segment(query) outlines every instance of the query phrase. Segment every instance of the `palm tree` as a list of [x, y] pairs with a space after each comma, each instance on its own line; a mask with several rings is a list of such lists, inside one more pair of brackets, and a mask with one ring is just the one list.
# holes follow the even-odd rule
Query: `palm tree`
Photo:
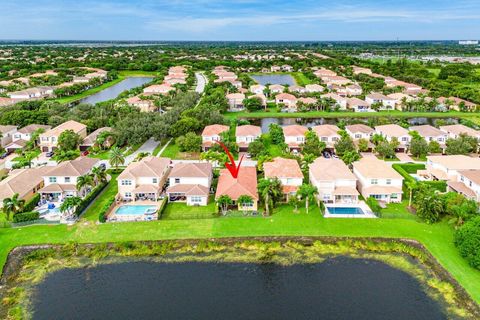
[[405, 181], [405, 185], [409, 190], [409, 201], [408, 206], [411, 207], [412, 203], [413, 194], [413, 190], [418, 188], [418, 185], [416, 181], [414, 180], [410, 181]]
[[270, 208], [274, 206], [274, 201], [278, 199], [282, 195], [281, 184], [280, 180], [276, 179], [261, 179], [258, 184], [257, 188], [259, 193], [263, 199], [265, 205], [266, 215], [270, 215]]
[[298, 195], [305, 199], [305, 204], [306, 212], [308, 215], [309, 211], [309, 206], [310, 200], [314, 198], [314, 196], [319, 193], [318, 192], [317, 188], [309, 184], [302, 184], [299, 188], [297, 192]]
[[[7, 220], [8, 218], [10, 220], [13, 216], [15, 214], [23, 209], [25, 202], [25, 200], [21, 199], [19, 199], [19, 195], [20, 194], [16, 193], [10, 198], [5, 198], [3, 201], [3, 210], [7, 216]], [[9, 215], [12, 214], [12, 216]]]
[[237, 200], [238, 203], [243, 210], [244, 215], [246, 215], [249, 207], [251, 207], [252, 203], [253, 203], [253, 199], [251, 196], [247, 195], [241, 195]]
[[221, 195], [217, 200], [217, 205], [221, 210], [223, 215], [225, 215], [227, 211], [229, 206], [233, 204], [233, 200], [227, 195]]
[[113, 147], [110, 152], [109, 159], [109, 163], [117, 169], [119, 165], [123, 165], [125, 161], [124, 155], [123, 154], [120, 148], [116, 147]]
[[62, 214], [66, 212], [68, 213], [68, 217], [69, 216], [73, 215], [73, 210], [81, 204], [82, 200], [80, 197], [67, 197], [62, 203], [59, 209]]
[[106, 181], [107, 179], [107, 174], [104, 168], [100, 167], [94, 167], [91, 172], [96, 184], [102, 183]]
[[95, 186], [95, 182], [93, 176], [89, 174], [84, 174], [86, 175], [80, 176], [77, 179], [76, 187], [78, 191], [82, 191], [84, 197], [86, 194], [86, 187], [89, 186], [93, 187]]

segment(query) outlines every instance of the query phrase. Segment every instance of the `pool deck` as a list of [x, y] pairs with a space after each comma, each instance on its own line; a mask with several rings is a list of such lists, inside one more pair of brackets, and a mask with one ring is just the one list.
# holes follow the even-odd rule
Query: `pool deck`
[[[326, 209], [325, 210], [324, 217], [327, 218], [377, 218], [376, 216], [364, 201], [360, 201], [357, 203], [343, 203], [329, 204], [325, 204]], [[350, 208], [355, 207], [360, 208], [363, 212], [363, 214], [332, 214], [328, 211], [327, 207], [336, 208]]]
[[[148, 200], [140, 201], [141, 200], [133, 202], [120, 202], [115, 205], [108, 216], [107, 221], [110, 222], [116, 222], [139, 221], [148, 221], [145, 219], [146, 215], [117, 215], [116, 213], [117, 209], [123, 206], [133, 205], [144, 206], [156, 206], [157, 212], [160, 206], [161, 201], [152, 201]], [[158, 220], [158, 213], [156, 213], [148, 216], [153, 218], [151, 220]]]

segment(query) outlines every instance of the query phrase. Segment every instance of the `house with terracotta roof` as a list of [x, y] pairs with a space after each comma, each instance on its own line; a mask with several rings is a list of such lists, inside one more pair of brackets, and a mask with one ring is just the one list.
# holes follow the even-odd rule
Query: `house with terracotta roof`
[[215, 125], [210, 125], [206, 126], [202, 132], [201, 137], [202, 135], [202, 150], [204, 151], [208, 151], [216, 142], [221, 141], [221, 135], [223, 132], [227, 132], [230, 128], [229, 127], [224, 125], [214, 124]]
[[318, 125], [313, 127], [312, 129], [317, 135], [320, 141], [324, 142], [326, 145], [326, 149], [328, 149], [333, 150], [334, 148], [335, 143], [341, 138], [340, 134], [337, 132], [341, 130], [337, 127], [337, 126], [329, 124], [325, 124], [321, 125]]
[[355, 124], [351, 125], [346, 125], [345, 130], [350, 137], [354, 140], [364, 139], [368, 141], [369, 141], [375, 132], [376, 131], [372, 128], [364, 124]]
[[296, 85], [291, 85], [293, 86], [289, 86], [288, 89], [289, 92], [301, 93], [305, 93], [306, 91], [306, 89], [304, 87]]
[[335, 101], [335, 106], [339, 108], [341, 110], [346, 110], [347, 108], [348, 98], [344, 97], [341, 96], [335, 93], [328, 93], [321, 96], [322, 98], [326, 98], [331, 99]]
[[456, 97], [441, 97], [436, 100], [439, 102], [439, 105], [447, 107], [449, 109], [457, 111], [462, 111], [460, 110], [465, 109], [469, 111], [473, 111], [475, 110], [477, 106], [476, 104], [466, 100]]
[[480, 131], [471, 128], [461, 124], [453, 124], [455, 125], [450, 125], [440, 126], [439, 129], [444, 132], [448, 134], [448, 138], [452, 138], [454, 139], [458, 138], [461, 134], [465, 134], [472, 137], [479, 139], [480, 139]]
[[342, 76], [325, 76], [321, 77], [322, 81], [328, 85], [341, 85], [339, 86], [350, 84], [352, 81], [349, 79]]
[[290, 151], [297, 151], [301, 150], [302, 146], [305, 142], [305, 134], [306, 134], [308, 130], [306, 127], [299, 125], [289, 125], [282, 127], [285, 139], [285, 143], [289, 146]]
[[288, 198], [295, 195], [299, 187], [302, 185], [304, 177], [302, 172], [298, 163], [295, 159], [287, 159], [279, 157], [275, 157], [272, 161], [263, 163], [263, 167], [265, 178], [270, 179], [279, 179], [282, 185], [282, 191], [285, 196], [285, 200], [288, 201]]
[[230, 111], [237, 111], [242, 110], [244, 109], [243, 104], [244, 99], [245, 101], [245, 94], [241, 93], [231, 93], [226, 95], [226, 99], [227, 99]]
[[263, 94], [266, 87], [260, 84], [251, 85], [249, 89], [251, 93], [258, 94]]
[[41, 198], [53, 201], [60, 201], [67, 197], [78, 196], [82, 197], [84, 193], [76, 189], [77, 181], [79, 177], [90, 173], [94, 167], [98, 166], [100, 162], [99, 159], [84, 157], [80, 157], [73, 160], [62, 162], [50, 170], [46, 172], [43, 176], [44, 187], [37, 192], [43, 197]]
[[157, 201], [164, 188], [170, 169], [171, 160], [167, 158], [148, 156], [137, 162], [131, 162], [123, 172], [117, 177], [118, 189], [117, 199], [127, 201], [146, 200]]
[[280, 93], [284, 92], [285, 88], [283, 85], [273, 84], [268, 87], [271, 93], [273, 94]]
[[235, 135], [236, 137], [236, 142], [239, 147], [239, 151], [244, 152], [248, 150], [248, 147], [250, 143], [256, 140], [261, 136], [262, 132], [261, 127], [252, 125], [243, 125], [241, 126], [237, 126]]
[[456, 192], [463, 195], [467, 198], [475, 201], [480, 203], [480, 170], [459, 170], [458, 173], [457, 180], [451, 180], [447, 181], [448, 191], [452, 192]]
[[398, 110], [402, 110], [403, 106], [404, 108], [408, 102], [415, 100], [416, 99], [407, 94], [403, 93], [391, 93], [393, 94], [388, 94], [387, 97], [388, 97], [395, 101], [395, 108]]
[[278, 105], [284, 105], [287, 109], [292, 111], [296, 111], [296, 107], [297, 99], [294, 95], [287, 93], [280, 93], [275, 96], [275, 103]]
[[373, 157], [365, 157], [353, 163], [353, 174], [357, 177], [358, 181], [357, 185], [358, 189], [364, 198], [372, 197], [378, 200], [386, 203], [395, 202], [401, 202], [402, 198], [402, 191], [403, 177], [389, 165], [384, 161], [382, 161]]
[[426, 170], [417, 172], [419, 174], [427, 177], [434, 180], [441, 180], [458, 181], [459, 171], [470, 170], [480, 170], [480, 158], [476, 157], [471, 157], [464, 155], [444, 155], [440, 156], [427, 156]]
[[361, 95], [363, 91], [361, 86], [357, 84], [351, 84], [343, 87], [341, 86], [336, 89], [337, 94], [341, 95], [342, 96], [356, 96]]
[[178, 163], [174, 165], [168, 177], [168, 187], [166, 191], [169, 202], [184, 202], [189, 206], [206, 206], [208, 203], [208, 199], [213, 176], [212, 165], [207, 162], [198, 162], [196, 163]]
[[55, 167], [43, 166], [43, 167], [24, 169], [15, 169], [9, 172], [8, 176], [0, 182], [0, 206], [2, 205], [4, 199], [11, 198], [17, 193], [19, 198], [20, 199], [27, 201], [31, 199], [44, 185], [44, 180], [43, 176]]
[[155, 105], [153, 101], [148, 99], [143, 99], [138, 96], [129, 97], [126, 101], [128, 105], [138, 108], [142, 112], [152, 112], [156, 110], [156, 109]]
[[379, 104], [381, 105], [380, 110], [391, 110], [395, 109], [396, 100], [389, 97], [385, 95], [378, 93], [370, 93], [365, 97], [365, 101], [371, 105], [375, 104]]
[[[215, 200], [218, 200], [220, 196], [225, 195], [229, 196], [233, 201], [233, 205], [238, 207], [239, 210], [257, 211], [259, 197], [257, 191], [257, 172], [256, 167], [249, 167], [241, 166], [237, 178], [234, 178], [227, 169], [221, 169], [220, 171], [217, 188], [215, 196]], [[250, 196], [254, 201], [250, 204], [244, 204], [238, 203], [238, 199], [243, 195]]]
[[429, 143], [432, 141], [435, 141], [439, 143], [442, 149], [443, 149], [447, 146], [445, 144], [448, 137], [447, 133], [430, 125], [426, 124], [428, 125], [423, 125], [413, 126], [409, 128], [409, 131], [415, 131]]
[[[83, 140], [79, 147], [81, 151], [84, 151], [96, 145], [97, 145], [97, 139], [101, 133], [106, 132], [111, 132], [113, 128], [107, 127], [101, 127], [103, 128], [99, 128], [90, 134], [84, 139]], [[109, 145], [108, 141], [107, 143], [106, 141], [105, 145]]]
[[154, 84], [156, 85], [151, 85], [143, 89], [143, 92], [146, 94], [156, 94], [165, 95], [172, 91], [176, 91], [175, 87], [165, 84]]
[[44, 132], [51, 129], [52, 127], [48, 125], [32, 124], [24, 127], [15, 132], [12, 137], [12, 140], [15, 141], [19, 140], [30, 141], [32, 134], [33, 134], [39, 130], [43, 130]]
[[306, 87], [305, 88], [306, 92], [311, 93], [322, 92], [324, 91], [324, 87], [318, 84], [308, 84], [304, 86]]
[[358, 199], [359, 193], [356, 188], [357, 186], [357, 179], [355, 176], [345, 164], [342, 160], [333, 158], [328, 159], [319, 156], [309, 167], [309, 177], [310, 183], [318, 189], [318, 199], [326, 203], [358, 203]]
[[337, 73], [331, 70], [323, 68], [320, 69], [313, 72], [314, 75], [319, 78], [331, 76], [336, 76], [337, 74]]
[[319, 101], [315, 98], [309, 97], [301, 97], [297, 99], [297, 103], [303, 103], [305, 105], [313, 105], [317, 103]]
[[370, 104], [367, 102], [358, 98], [348, 98], [347, 101], [347, 106], [348, 108], [353, 110], [356, 112], [371, 112], [375, 110], [371, 109]]
[[391, 142], [393, 138], [396, 138], [400, 144], [397, 148], [397, 152], [406, 152], [410, 143], [411, 139], [408, 130], [396, 124], [389, 124], [385, 125], [375, 126], [375, 132], [381, 135], [389, 142]]
[[371, 75], [372, 73], [371, 69], [362, 67], [354, 66], [352, 67], [353, 71], [353, 74], [357, 75], [362, 74]]
[[48, 152], [53, 151], [57, 148], [58, 144], [58, 140], [61, 134], [67, 130], [71, 130], [82, 138], [86, 138], [87, 134], [87, 126], [81, 123], [71, 120], [66, 122], [65, 122], [56, 127], [49, 130], [39, 135], [39, 145], [43, 153], [44, 152]]

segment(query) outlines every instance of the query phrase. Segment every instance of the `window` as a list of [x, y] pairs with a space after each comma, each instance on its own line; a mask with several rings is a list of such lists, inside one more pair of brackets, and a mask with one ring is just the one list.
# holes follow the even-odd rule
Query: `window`
[[371, 184], [373, 185], [377, 185], [378, 183], [378, 179], [371, 179]]
[[329, 140], [328, 139], [327, 137], [321, 137], [321, 141], [325, 142]]
[[126, 192], [125, 195], [126, 198], [131, 198], [132, 196], [133, 195], [129, 192]]
[[70, 183], [71, 182], [71, 178], [69, 177], [65, 177], [64, 179], [65, 183]]
[[192, 196], [191, 198], [191, 202], [194, 203], [198, 203], [202, 202], [202, 197], [198, 196]]
[[339, 140], [338, 137], [332, 137], [332, 141], [338, 141]]
[[355, 138], [358, 139], [362, 138], [361, 137], [361, 134], [355, 134]]
[[124, 186], [128, 186], [132, 185], [132, 181], [130, 180], [121, 180], [121, 185]]
[[391, 185], [391, 181], [392, 183], [391, 179], [387, 179], [386, 182], [387, 185]]
[[408, 141], [408, 137], [402, 137], [402, 139], [400, 140], [404, 141]]
[[180, 178], [175, 178], [175, 183], [178, 183], [176, 184], [180, 183]]
[[152, 178], [152, 182], [153, 184], [157, 184], [158, 182], [158, 178]]
[[57, 182], [57, 178], [55, 177], [49, 177], [49, 182], [52, 183], [56, 183]]
[[396, 193], [394, 193], [390, 195], [390, 198], [393, 199], [397, 199], [398, 198], [398, 194]]

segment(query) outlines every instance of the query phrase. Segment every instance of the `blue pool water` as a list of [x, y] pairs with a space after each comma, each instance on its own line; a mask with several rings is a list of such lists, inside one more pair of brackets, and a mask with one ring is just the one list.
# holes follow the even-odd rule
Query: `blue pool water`
[[115, 212], [115, 214], [124, 215], [138, 215], [151, 214], [155, 212], [157, 207], [156, 206], [146, 205], [126, 205], [119, 207]]
[[327, 207], [327, 211], [328, 210], [330, 214], [364, 214], [363, 210], [361, 208], [357, 207]]

